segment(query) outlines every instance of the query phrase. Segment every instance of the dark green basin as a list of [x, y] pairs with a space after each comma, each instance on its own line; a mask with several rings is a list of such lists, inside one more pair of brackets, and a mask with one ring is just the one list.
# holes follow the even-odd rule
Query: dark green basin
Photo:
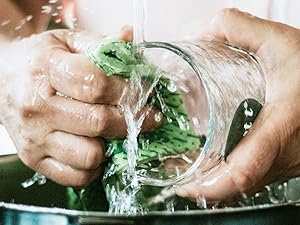
[[228, 225], [300, 225], [300, 202], [296, 202], [300, 197], [300, 182], [298, 181], [293, 183], [288, 195], [291, 201], [287, 203], [269, 204], [264, 204], [253, 206], [212, 210], [179, 211], [173, 212], [155, 212], [142, 216], [116, 216], [101, 212], [86, 212], [63, 209], [66, 207], [66, 195], [65, 188], [48, 181], [45, 185], [40, 186], [34, 185], [26, 189], [21, 186], [21, 183], [32, 176], [34, 172], [25, 167], [18, 159], [16, 155], [0, 157], [0, 225], [27, 225], [31, 224], [56, 225], [73, 225], [82, 224], [119, 225], [123, 224], [144, 225], [217, 225], [221, 224]]

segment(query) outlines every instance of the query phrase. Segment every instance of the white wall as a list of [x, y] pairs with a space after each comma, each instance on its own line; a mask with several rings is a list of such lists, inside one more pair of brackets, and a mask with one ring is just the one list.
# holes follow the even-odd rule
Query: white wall
[[4, 126], [0, 125], [0, 155], [12, 154], [16, 153], [16, 149], [8, 134], [5, 129]]

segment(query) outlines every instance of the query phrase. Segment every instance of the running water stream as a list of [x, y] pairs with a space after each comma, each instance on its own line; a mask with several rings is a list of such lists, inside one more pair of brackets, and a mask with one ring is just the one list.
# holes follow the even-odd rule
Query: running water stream
[[[124, 172], [122, 181], [124, 188], [119, 192], [115, 191], [115, 187], [108, 187], [106, 191], [110, 191], [110, 192], [114, 198], [110, 203], [109, 212], [115, 214], [124, 214], [133, 215], [139, 213], [143, 214], [146, 210], [138, 201], [136, 195], [142, 187], [138, 179], [137, 169], [136, 171], [138, 152], [138, 135], [140, 134], [143, 122], [149, 111], [141, 111], [146, 105], [149, 96], [155, 86], [156, 82], [155, 80], [151, 85], [144, 86], [142, 82], [141, 74], [133, 72], [128, 80], [128, 84], [123, 93], [120, 103], [121, 108], [124, 114], [127, 127], [127, 136], [123, 144], [123, 147], [127, 154], [128, 164], [128, 170]], [[134, 27], [133, 41], [134, 49], [136, 57], [143, 57], [143, 52], [138, 45], [144, 41], [144, 25], [145, 15], [144, 0], [134, 0], [133, 8], [134, 12], [134, 18], [133, 29]]]

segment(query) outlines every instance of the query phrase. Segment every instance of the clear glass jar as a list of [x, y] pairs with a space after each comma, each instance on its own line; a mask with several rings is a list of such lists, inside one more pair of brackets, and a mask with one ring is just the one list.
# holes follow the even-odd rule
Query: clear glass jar
[[175, 157], [167, 157], [161, 160], [162, 164], [158, 169], [151, 168], [151, 170], [141, 173], [140, 178], [141, 182], [146, 185], [161, 186], [168, 186], [186, 181], [195, 171], [203, 173], [216, 165], [226, 158], [242, 137], [246, 135], [265, 100], [265, 83], [262, 69], [254, 55], [246, 51], [227, 44], [211, 41], [200, 41], [196, 43], [186, 42], [177, 42], [168, 43], [158, 42], [146, 42], [141, 44], [146, 58], [152, 63], [168, 73], [174, 82], [184, 101], [185, 108], [188, 112], [190, 121], [194, 130], [197, 134], [206, 136], [206, 141], [204, 146], [197, 151], [189, 155], [189, 153]]

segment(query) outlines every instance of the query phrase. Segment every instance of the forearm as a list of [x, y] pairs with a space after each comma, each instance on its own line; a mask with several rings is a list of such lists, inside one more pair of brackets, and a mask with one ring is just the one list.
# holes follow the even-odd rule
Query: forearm
[[44, 1], [36, 0], [2, 0], [0, 3], [0, 41], [2, 42], [5, 40], [9, 41], [19, 37], [23, 38], [32, 34], [40, 32], [46, 29], [49, 18], [51, 15], [42, 14], [41, 9]]
[[45, 14], [41, 12], [42, 6], [47, 3], [47, 1], [37, 0], [1, 0], [0, 3], [0, 109], [0, 124], [3, 123], [3, 119], [4, 115], [3, 110], [8, 107], [6, 103], [7, 99], [8, 91], [11, 91], [10, 87], [8, 83], [7, 79], [13, 79], [11, 74], [9, 72], [13, 67], [7, 59], [10, 53], [9, 46], [13, 43], [11, 42], [19, 38], [23, 38], [31, 35], [32, 34], [41, 32], [46, 30], [51, 13]]
[[0, 39], [1, 41], [8, 40], [6, 41], [11, 40], [19, 36], [26, 36], [30, 35], [33, 31], [33, 27], [31, 23], [26, 23], [22, 26], [21, 20], [25, 17], [22, 11], [19, 7], [9, 0], [2, 0], [0, 4], [1, 5], [0, 10]]
[[[32, 16], [32, 18], [30, 21], [32, 29], [31, 33], [39, 33], [45, 31], [47, 28], [53, 12], [54, 12], [57, 6], [60, 5], [60, 1], [58, 0], [54, 3], [49, 4], [49, 0], [11, 0], [22, 12], [26, 19], [27, 16]], [[44, 10], [48, 8], [49, 8], [50, 11]]]

